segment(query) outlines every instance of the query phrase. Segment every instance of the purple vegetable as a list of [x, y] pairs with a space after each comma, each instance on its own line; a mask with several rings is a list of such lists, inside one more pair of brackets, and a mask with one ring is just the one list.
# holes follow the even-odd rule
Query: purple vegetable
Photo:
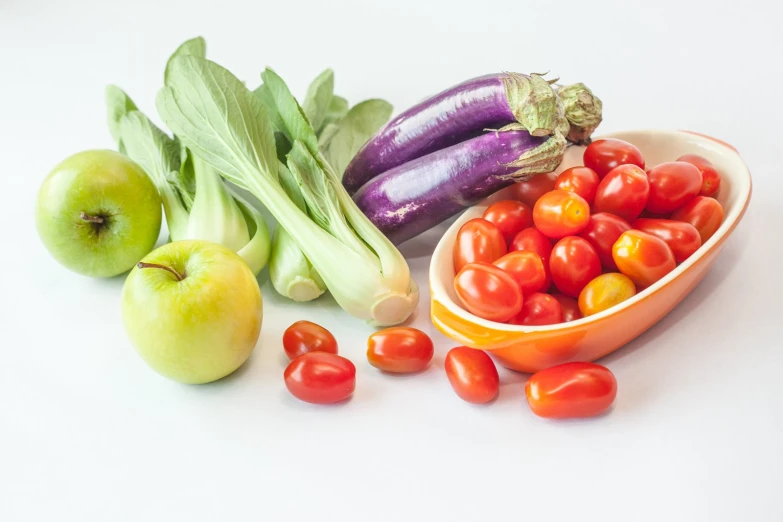
[[515, 182], [526, 180], [536, 174], [551, 172], [559, 165], [566, 147], [566, 140], [558, 133], [550, 137], [535, 137], [524, 131], [506, 131], [489, 133], [429, 154], [389, 170], [365, 184], [354, 196], [357, 205], [368, 217], [393, 243], [398, 244], [419, 234], [454, 215], [465, 208]]

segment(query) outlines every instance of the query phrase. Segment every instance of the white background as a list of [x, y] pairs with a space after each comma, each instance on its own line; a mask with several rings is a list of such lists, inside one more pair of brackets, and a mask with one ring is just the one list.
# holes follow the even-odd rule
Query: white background
[[[452, 520], [783, 521], [783, 308], [780, 304], [783, 214], [781, 29], [771, 1], [646, 2], [644, 8], [623, 2], [504, 2], [399, 0], [380, 2], [214, 1], [0, 0], [0, 224], [0, 517], [3, 522], [25, 521]], [[631, 344], [603, 360], [619, 378], [619, 395], [611, 413], [588, 421], [552, 422], [533, 417], [523, 400], [524, 375], [501, 370], [501, 397], [488, 407], [469, 406], [454, 395], [442, 370], [443, 356], [452, 345], [429, 325], [425, 275], [438, 230], [404, 249], [424, 294], [415, 324], [436, 339], [436, 360], [425, 374], [395, 378], [378, 374], [363, 358], [368, 327], [341, 312], [328, 298], [304, 307], [283, 302], [264, 284], [265, 323], [258, 347], [249, 362], [232, 376], [209, 386], [185, 386], [164, 380], [145, 366], [126, 340], [120, 318], [119, 295], [123, 279], [91, 280], [69, 272], [50, 259], [35, 234], [32, 217], [37, 187], [53, 165], [78, 150], [113, 146], [104, 122], [103, 89], [108, 82], [119, 84], [150, 114], [167, 55], [182, 41], [199, 34], [207, 38], [209, 55], [255, 86], [261, 68], [270, 64], [300, 96], [311, 78], [328, 65], [336, 70], [337, 91], [354, 102], [369, 97], [386, 97], [399, 110], [460, 80], [495, 71], [545, 72], [588, 84], [604, 101], [602, 132], [638, 128], [690, 129], [711, 134], [736, 146], [748, 163], [756, 183], [750, 209], [706, 279], [673, 313]], [[357, 391], [350, 402], [328, 408], [296, 402], [284, 389], [281, 333], [292, 321], [304, 318], [320, 322], [336, 333], [343, 353], [358, 365]]]

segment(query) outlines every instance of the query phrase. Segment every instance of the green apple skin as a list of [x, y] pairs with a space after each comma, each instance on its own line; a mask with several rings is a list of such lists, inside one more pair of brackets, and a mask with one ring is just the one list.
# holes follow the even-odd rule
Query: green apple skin
[[122, 154], [108, 150], [93, 150], [81, 152], [67, 158], [53, 169], [39, 190], [36, 211], [36, 225], [40, 238], [49, 252], [57, 261], [74, 272], [93, 277], [112, 277], [128, 271], [143, 257], [153, 249], [158, 238], [161, 225], [161, 200], [156, 187], [140, 166]]
[[[149, 366], [164, 376], [183, 383], [202, 384], [222, 378], [238, 368], [250, 357], [259, 337], [262, 321], [262, 297], [256, 278], [241, 257], [223, 245], [199, 240], [188, 240], [169, 243], [151, 252], [129, 273], [122, 290], [122, 318], [133, 346]], [[175, 273], [163, 268], [140, 267], [147, 263], [171, 268]]]

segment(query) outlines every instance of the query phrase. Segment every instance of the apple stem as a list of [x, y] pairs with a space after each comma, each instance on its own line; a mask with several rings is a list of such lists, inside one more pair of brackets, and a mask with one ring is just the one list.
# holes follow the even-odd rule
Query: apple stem
[[163, 269], [171, 273], [176, 277], [179, 282], [185, 279], [185, 275], [181, 274], [172, 268], [164, 265], [152, 263], [138, 262], [136, 266], [140, 269], [151, 268]]
[[104, 222], [104, 218], [100, 216], [95, 216], [86, 214], [83, 210], [80, 214], [81, 219], [88, 222], [98, 224], [103, 224]]

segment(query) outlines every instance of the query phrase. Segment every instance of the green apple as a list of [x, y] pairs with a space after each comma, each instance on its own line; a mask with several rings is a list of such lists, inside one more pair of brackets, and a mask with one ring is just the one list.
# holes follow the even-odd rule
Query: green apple
[[154, 248], [161, 227], [161, 201], [158, 191], [150, 179], [138, 165], [122, 154], [108, 150], [93, 150], [78, 153], [64, 160], [48, 175], [38, 194], [36, 213], [36, 224], [40, 238], [51, 255], [64, 266], [80, 274], [96, 277], [112, 277], [130, 270], [137, 262]]
[[207, 383], [221, 378], [233, 372], [249, 358], [258, 340], [262, 321], [262, 298], [256, 278], [242, 258], [229, 249], [216, 243], [198, 240], [187, 240], [166, 244], [147, 255], [128, 275], [122, 290], [122, 317], [131, 342], [144, 360], [157, 372], [173, 380], [185, 383]]

